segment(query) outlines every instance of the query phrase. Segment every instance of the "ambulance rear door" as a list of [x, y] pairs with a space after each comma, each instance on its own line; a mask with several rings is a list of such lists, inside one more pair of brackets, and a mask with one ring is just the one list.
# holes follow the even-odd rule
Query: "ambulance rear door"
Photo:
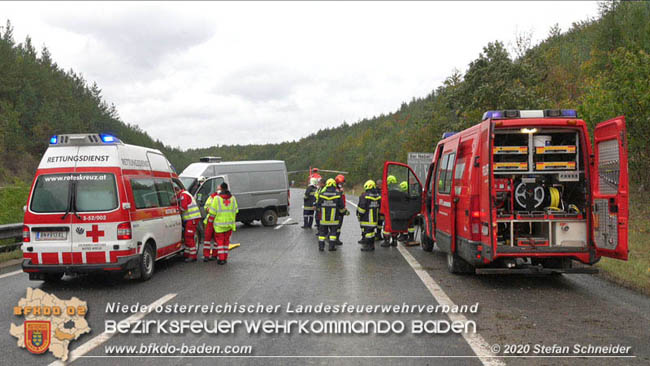
[[30, 229], [30, 239], [23, 246], [24, 258], [31, 258], [33, 263], [54, 265], [72, 263], [72, 214], [71, 209], [73, 189], [72, 180], [74, 173], [75, 165], [74, 161], [63, 159], [67, 156], [77, 156], [78, 146], [66, 146], [64, 147], [50, 147], [46, 152], [39, 166], [38, 174], [31, 192], [30, 199], [25, 217], [25, 223]]
[[625, 117], [621, 116], [597, 125], [594, 132], [594, 154], [593, 169], [594, 173], [591, 178], [592, 196], [593, 236], [597, 255], [625, 260], [628, 258], [628, 197], [629, 193], [628, 178], [627, 144], [625, 122]]
[[128, 217], [120, 209], [120, 197], [119, 192], [123, 192], [118, 184], [118, 180], [121, 176], [118, 159], [117, 147], [113, 145], [103, 146], [80, 146], [73, 182], [73, 201], [71, 213], [72, 219], [72, 247], [74, 264], [101, 264], [115, 262], [118, 254], [124, 254], [117, 237], [118, 225], [124, 222], [129, 222]]

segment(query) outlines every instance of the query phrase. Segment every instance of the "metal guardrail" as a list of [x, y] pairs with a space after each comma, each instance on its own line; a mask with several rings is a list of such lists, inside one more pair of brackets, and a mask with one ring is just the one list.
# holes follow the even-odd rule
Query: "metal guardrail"
[[[22, 238], [22, 233], [23, 223], [15, 223], [13, 224], [0, 225], [0, 240], [5, 239], [9, 239], [13, 238], [20, 239]], [[0, 246], [0, 252], [5, 252], [12, 251], [20, 247], [23, 244], [19, 242], [17, 243], [9, 244]]]

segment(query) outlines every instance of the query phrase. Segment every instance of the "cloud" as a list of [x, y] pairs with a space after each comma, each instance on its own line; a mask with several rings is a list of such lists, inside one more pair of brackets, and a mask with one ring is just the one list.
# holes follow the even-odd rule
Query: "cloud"
[[313, 81], [314, 80], [298, 71], [271, 65], [253, 65], [236, 71], [228, 75], [213, 89], [217, 94], [236, 95], [252, 102], [265, 102], [282, 100], [286, 100], [299, 86]]

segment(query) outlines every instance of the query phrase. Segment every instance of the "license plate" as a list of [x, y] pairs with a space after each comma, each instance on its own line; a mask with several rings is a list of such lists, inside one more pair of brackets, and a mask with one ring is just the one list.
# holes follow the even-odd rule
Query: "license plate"
[[67, 232], [65, 231], [55, 231], [47, 232], [49, 231], [46, 231], [42, 232], [37, 232], [36, 235], [36, 240], [67, 240]]

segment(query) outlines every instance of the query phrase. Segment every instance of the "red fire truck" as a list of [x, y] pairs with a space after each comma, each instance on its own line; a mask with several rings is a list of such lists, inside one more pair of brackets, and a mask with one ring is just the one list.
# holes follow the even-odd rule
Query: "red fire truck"
[[429, 252], [435, 246], [447, 254], [448, 270], [453, 273], [594, 273], [590, 266], [573, 267], [574, 260], [590, 265], [597, 262], [602, 256], [626, 260], [628, 255], [628, 192], [627, 143], [623, 116], [598, 124], [594, 131], [593, 149], [586, 123], [579, 119], [575, 110], [502, 110], [485, 112], [481, 123], [458, 133], [446, 133], [436, 147], [424, 188], [410, 166], [396, 162], [385, 162], [382, 188], [383, 208], [388, 231], [403, 232], [416, 221], [420, 223], [422, 248]]

